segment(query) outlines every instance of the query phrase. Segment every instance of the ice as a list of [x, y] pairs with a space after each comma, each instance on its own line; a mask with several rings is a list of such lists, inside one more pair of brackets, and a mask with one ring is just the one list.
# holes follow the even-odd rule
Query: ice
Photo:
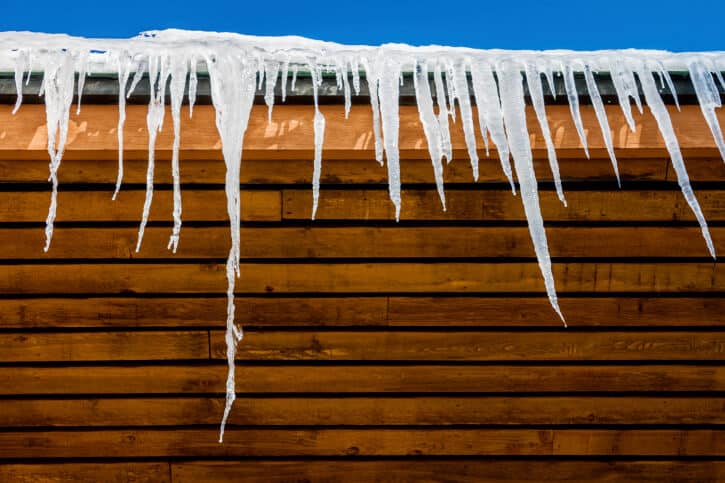
[[711, 74], [711, 70], [705, 67], [702, 61], [693, 61], [689, 67], [689, 71], [692, 82], [695, 89], [700, 107], [709, 128], [715, 141], [723, 161], [725, 161], [725, 143], [722, 132], [715, 109], [723, 106], [718, 88]]
[[565, 63], [563, 69], [565, 87], [570, 108], [571, 114], [575, 124], [576, 129], [587, 158], [590, 157], [588, 149], [586, 135], [583, 127], [580, 109], [579, 106], [579, 99], [575, 81], [574, 72], [573, 67], [571, 63]]
[[313, 92], [314, 110], [314, 119], [313, 123], [314, 137], [314, 150], [313, 173], [313, 199], [312, 214], [311, 219], [315, 219], [318, 206], [322, 159], [322, 148], [324, 140], [325, 123], [325, 119], [319, 109], [318, 98], [318, 89], [322, 82], [322, 78], [321, 74], [316, 67], [311, 66]]
[[198, 83], [197, 68], [197, 60], [195, 56], [191, 56], [189, 60], [189, 86], [188, 90], [189, 112], [189, 117], [192, 118], [193, 114], [193, 108], [195, 104], [196, 100]]
[[442, 204], [443, 210], [446, 210], [445, 200], [442, 159], [443, 155], [443, 150], [440, 127], [434, 111], [429, 81], [428, 68], [425, 62], [417, 65], [414, 77], [414, 85], [420, 119], [424, 130], [433, 167], [437, 190]]
[[278, 62], [270, 61], [266, 61], [264, 65], [265, 81], [265, 94], [264, 96], [265, 102], [268, 108], [268, 122], [271, 123], [274, 103], [274, 91], [279, 73], [280, 65]]
[[167, 248], [172, 249], [173, 253], [176, 253], [179, 241], [179, 237], [182, 223], [181, 219], [182, 209], [180, 178], [179, 156], [181, 129], [181, 106], [185, 89], [189, 63], [187, 59], [171, 57], [170, 86], [170, 92], [171, 110], [174, 136], [172, 148], [172, 161], [171, 161], [173, 185], [173, 216], [174, 224], [172, 232]]
[[606, 148], [610, 158], [619, 187], [621, 187], [621, 183], [617, 160], [614, 151], [610, 127], [602, 99], [592, 72], [591, 66], [588, 63], [584, 68], [585, 79], [590, 99], [594, 108], [596, 117], [599, 122]]
[[235, 277], [239, 275], [241, 203], [240, 198], [240, 172], [244, 137], [254, 99], [256, 68], [250, 59], [233, 55], [207, 59], [212, 95], [212, 102], [215, 110], [216, 124], [222, 143], [222, 151], [226, 167], [225, 189], [227, 201], [227, 210], [230, 222], [231, 246], [226, 265], [227, 287], [227, 315], [225, 339], [227, 351], [228, 372], [226, 386], [226, 402], [221, 424], [219, 442], [223, 441], [225, 426], [235, 398], [235, 359], [237, 343], [243, 338], [243, 331], [235, 326], [235, 312], [234, 297]]
[[47, 53], [44, 57], [42, 89], [45, 97], [45, 107], [48, 137], [48, 151], [50, 159], [50, 174], [49, 179], [52, 184], [51, 199], [45, 228], [46, 240], [44, 251], [48, 251], [52, 239], [57, 207], [58, 173], [64, 151], [67, 138], [70, 110], [72, 102], [75, 76], [74, 61], [72, 54], [67, 51], [56, 51]]
[[522, 76], [518, 65], [504, 64], [498, 72], [498, 77], [500, 82], [502, 106], [506, 130], [517, 176], [520, 186], [521, 197], [540, 269], [543, 276], [546, 290], [550, 303], [566, 326], [566, 322], [558, 304], [547, 241], [544, 225], [539, 203], [537, 183], [534, 170], [528, 131], [527, 127]]
[[657, 90], [652, 71], [643, 65], [638, 65], [637, 73], [645, 98], [646, 102], [656, 121], [672, 161], [672, 165], [676, 173], [679, 185], [687, 202], [697, 219], [710, 254], [714, 259], [716, 256], [714, 246], [709, 233], [708, 226], [695, 195], [692, 189], [673, 126], [668, 111]]
[[83, 52], [79, 54], [79, 56], [76, 69], [78, 73], [77, 92], [77, 104], [76, 115], [79, 115], [81, 111], [81, 100], [87, 74], [88, 53]]
[[380, 130], [380, 106], [378, 89], [379, 85], [378, 73], [374, 65], [367, 59], [363, 59], [370, 98], [372, 112], [375, 158], [381, 166], [383, 163], [383, 145], [382, 134]]
[[280, 81], [281, 85], [281, 96], [282, 102], [286, 102], [286, 89], [288, 81], [289, 75], [289, 60], [285, 59], [282, 64]]
[[118, 54], [117, 63], [117, 68], [119, 84], [118, 101], [119, 116], [117, 126], [118, 152], [118, 172], [116, 184], [112, 199], [115, 200], [120, 190], [124, 174], [123, 155], [124, 136], [123, 132], [126, 116], [126, 87], [130, 74], [130, 70], [132, 67], [132, 62], [127, 52], [124, 51]]
[[528, 62], [525, 67], [526, 79], [531, 99], [542, 133], [547, 149], [548, 158], [559, 200], [567, 207], [567, 203], [563, 191], [558, 162], [555, 147], [552, 139], [548, 122], [546, 115], [541, 75], [541, 72], [534, 62]]
[[399, 90], [400, 64], [380, 54], [377, 60], [376, 70], [379, 74], [378, 93], [380, 108], [380, 115], [382, 123], [383, 142], [388, 173], [389, 194], [395, 208], [395, 219], [399, 222], [401, 206], [401, 186], [398, 139], [399, 133]]
[[642, 107], [638, 89], [632, 69], [624, 65], [621, 60], [610, 61], [609, 66], [610, 73], [617, 95], [619, 105], [632, 132], [636, 132], [636, 125], [632, 113], [630, 98], [634, 99], [640, 113], [642, 113]]
[[19, 50], [16, 55], [14, 69], [14, 78], [17, 96], [15, 105], [11, 114], [16, 114], [22, 103], [23, 97], [23, 76], [26, 71], [28, 71], [28, 80], [30, 76], [29, 53], [24, 50]]
[[446, 98], [446, 91], [439, 63], [436, 63], [434, 71], [434, 79], [436, 94], [436, 104], [438, 108], [438, 120], [440, 128], [443, 154], [448, 162], [452, 161], [452, 145], [450, 137], [450, 129], [448, 119], [448, 104]]
[[292, 68], [292, 74], [291, 85], [290, 87], [292, 92], [295, 92], [296, 88], [296, 83], [298, 71], [298, 67], [299, 66], [295, 65]]
[[472, 110], [465, 66], [461, 62], [452, 67], [451, 73], [455, 92], [455, 96], [458, 101], [464, 133], [465, 140], [473, 174], [474, 181], [477, 181], [479, 176], [478, 158]]
[[168, 68], [169, 58], [165, 56], [152, 56], [148, 58], [149, 72], [150, 98], [147, 115], [147, 131], [149, 136], [148, 147], [148, 161], [146, 177], [146, 193], [136, 247], [136, 252], [140, 251], [145, 229], [148, 219], [153, 197], [155, 161], [155, 145], [157, 134], [161, 131], [165, 115], [165, 96], [168, 77], [170, 73]]
[[481, 133], [487, 145], [488, 132], [496, 146], [502, 169], [510, 184], [513, 193], [516, 193], [510, 160], [510, 154], [503, 121], [503, 117], [499, 95], [499, 90], [490, 65], [486, 63], [474, 63], [471, 67], [472, 82], [478, 111], [479, 123]]

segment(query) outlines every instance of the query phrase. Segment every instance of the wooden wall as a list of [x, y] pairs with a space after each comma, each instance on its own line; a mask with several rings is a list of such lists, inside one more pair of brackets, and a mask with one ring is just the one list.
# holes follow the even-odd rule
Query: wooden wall
[[[110, 201], [116, 174], [116, 106], [88, 106], [72, 118], [70, 144], [60, 171], [61, 188], [55, 238], [47, 255], [42, 250], [49, 196], [43, 106], [24, 106], [16, 117], [0, 105], [0, 481], [121, 481], [148, 482], [257, 481], [686, 481], [701, 482], [725, 480], [725, 335], [725, 266], [709, 258], [698, 227], [679, 190], [652, 117], [638, 118], [639, 133], [629, 133], [615, 107], [610, 114], [624, 188], [618, 189], [591, 109], [583, 108], [593, 159], [584, 159], [565, 105], [548, 108], [570, 207], [564, 209], [554, 194], [540, 135], [532, 124], [543, 210], [562, 308], [571, 327], [564, 329], [547, 302], [518, 196], [511, 196], [495, 155], [481, 160], [481, 182], [473, 184], [458, 122], [453, 136], [458, 158], [446, 168], [448, 212], [441, 212], [415, 107], [401, 106], [401, 139], [404, 191], [401, 223], [393, 222], [384, 169], [373, 162], [369, 107], [354, 106], [350, 121], [342, 120], [342, 106], [323, 107], [328, 120], [318, 221], [311, 222], [311, 107], [277, 107], [268, 126], [265, 107], [256, 106], [245, 145], [241, 277], [237, 283], [237, 313], [247, 332], [238, 354], [237, 399], [223, 446], [217, 443], [226, 373], [224, 341], [225, 291], [224, 261], [229, 242], [223, 187], [224, 169], [210, 106], [198, 106], [182, 128], [183, 228], [177, 255], [166, 250], [172, 212], [169, 162], [159, 161], [151, 220], [140, 254], [133, 251], [144, 195], [146, 143], [144, 106], [130, 106], [126, 131], [126, 184], [115, 202]], [[725, 254], [725, 169], [696, 105], [672, 114], [718, 253]], [[158, 143], [160, 159], [169, 159], [170, 117]]]

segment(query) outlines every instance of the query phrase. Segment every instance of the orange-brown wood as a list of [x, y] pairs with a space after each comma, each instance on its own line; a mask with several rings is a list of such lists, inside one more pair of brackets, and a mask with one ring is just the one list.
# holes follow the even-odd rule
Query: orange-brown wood
[[[275, 106], [273, 121], [268, 124], [265, 106], [254, 106], [245, 138], [244, 156], [249, 159], [274, 159], [311, 158], [313, 150], [313, 106]], [[371, 108], [364, 105], [353, 105], [347, 121], [344, 115], [344, 105], [321, 106], [326, 122], [324, 157], [331, 159], [372, 159], [374, 152]], [[114, 106], [86, 105], [80, 114], [71, 116], [65, 157], [69, 159], [115, 159], [117, 155], [117, 115]], [[43, 105], [26, 105], [13, 117], [11, 105], [2, 105], [0, 109], [0, 157], [7, 159], [47, 159], [47, 131]], [[606, 106], [607, 113], [615, 147], [621, 157], [649, 157], [665, 154], [664, 144], [651, 114], [636, 115], [637, 132], [630, 131], [618, 106]], [[216, 128], [212, 106], [197, 106], [190, 120], [186, 106], [182, 110], [181, 143], [182, 159], [221, 159], [221, 144]], [[672, 106], [669, 110], [683, 152], [688, 155], [717, 156], [715, 143], [698, 106], [683, 106], [680, 113]], [[547, 106], [547, 113], [554, 143], [561, 158], [572, 157], [581, 158], [583, 152], [567, 105]], [[427, 147], [416, 106], [400, 106], [400, 144], [401, 157], [426, 158]], [[124, 130], [126, 159], [143, 159], [147, 156], [146, 105], [127, 105], [127, 117]], [[583, 105], [581, 110], [590, 152], [595, 157], [608, 157], [593, 108]], [[533, 109], [529, 107], [527, 113], [531, 141], [536, 157], [546, 157], [546, 147], [537, 124]], [[165, 129], [157, 136], [156, 157], [169, 159], [172, 142], [172, 129]], [[450, 128], [455, 157], [465, 159], [465, 146], [461, 123], [453, 123]], [[485, 156], [483, 141], [478, 135], [478, 145], [481, 155]], [[717, 112], [722, 123], [725, 113]]]

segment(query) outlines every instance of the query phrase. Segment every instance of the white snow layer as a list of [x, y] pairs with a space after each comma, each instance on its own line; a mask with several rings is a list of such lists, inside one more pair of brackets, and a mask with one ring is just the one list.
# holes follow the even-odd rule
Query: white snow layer
[[[16, 112], [21, 105], [24, 76], [34, 70], [43, 72], [41, 94], [45, 96], [52, 191], [46, 229], [46, 251], [50, 245], [57, 204], [58, 172], [63, 155], [75, 86], [80, 100], [86, 75], [115, 72], [119, 78], [118, 177], [114, 198], [121, 187], [123, 175], [123, 129], [125, 118], [125, 100], [147, 73], [151, 92], [147, 114], [148, 148], [147, 192], [139, 230], [137, 251], [140, 247], [153, 196], [155, 138], [164, 123], [167, 83], [169, 89], [174, 136], [172, 158], [174, 224], [168, 247], [176, 252], [181, 226], [181, 194], [179, 176], [180, 110], [187, 84], [191, 116], [197, 88], [197, 71], [208, 72], [226, 169], [226, 191], [231, 243], [227, 264], [228, 302], [226, 339], [228, 364], [226, 405], [221, 425], [220, 440], [235, 396], [234, 363], [237, 343], [243, 338], [242, 329], [235, 325], [234, 286], [240, 271], [240, 171], [244, 137], [256, 91], [262, 90], [271, 121], [278, 78], [284, 102], [289, 78], [292, 92], [300, 69], [310, 71], [314, 93], [313, 126], [313, 219], [318, 205], [325, 121], [316, 100], [323, 73], [332, 73], [344, 93], [346, 117], [350, 108], [352, 91], [359, 95], [362, 70], [370, 92], [376, 161], [387, 162], [390, 196], [398, 220], [402, 209], [399, 155], [399, 89], [405, 72], [412, 72], [419, 114], [428, 147], [440, 199], [445, 211], [442, 159], [451, 162], [452, 152], [449, 122], [456, 122], [456, 102], [474, 180], [478, 178], [478, 135], [489, 153], [489, 137], [496, 148], [503, 172], [516, 195], [511, 156], [536, 255], [551, 305], [564, 321], [559, 309], [539, 201], [526, 116], [524, 80], [543, 136], [558, 197], [566, 205], [550, 129], [545, 115], [543, 79], [554, 96], [554, 75], [562, 76], [572, 117], [585, 154], [589, 154], [578, 102], [584, 93], [577, 90], [574, 73], [583, 73], [588, 96], [594, 108], [618, 183], [619, 175], [608, 118], [594, 77], [601, 72], [610, 74], [621, 108], [631, 130], [637, 129], [631, 112], [630, 97], [642, 113], [640, 92], [656, 120], [686, 200], [698, 220], [710, 254], [716, 257], [707, 225], [690, 183], [672, 124], [654, 77], [678, 99], [668, 71], [689, 71], [704, 118], [725, 161], [725, 141], [714, 109], [722, 107], [717, 82], [724, 88], [725, 52], [681, 53], [630, 50], [593, 52], [480, 50], [434, 46], [423, 47], [389, 44], [378, 47], [342, 45], [296, 37], [257, 37], [234, 34], [169, 30], [147, 32], [130, 39], [86, 39], [63, 35], [22, 32], [0, 32], [0, 70], [14, 71], [17, 94]], [[478, 119], [479, 135], [475, 132], [474, 112]]]

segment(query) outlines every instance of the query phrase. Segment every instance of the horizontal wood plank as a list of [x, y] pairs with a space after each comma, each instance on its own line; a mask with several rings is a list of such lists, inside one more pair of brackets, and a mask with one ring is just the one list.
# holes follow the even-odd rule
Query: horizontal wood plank
[[[612, 361], [635, 360], [725, 360], [725, 334], [717, 332], [576, 332], [564, 330], [557, 332], [453, 332], [441, 330], [420, 332], [311, 332], [304, 331], [284, 332], [251, 332], [238, 347], [237, 360], [348, 360], [387, 361], [405, 360], [424, 361], [506, 361], [601, 360]], [[226, 347], [223, 331], [211, 331], [211, 354], [213, 358], [226, 358]]]
[[168, 464], [156, 462], [150, 463], [134, 462], [126, 463], [72, 463], [50, 464], [0, 464], [0, 481], [19, 483], [53, 482], [74, 483], [95, 483], [101, 481], [111, 483], [162, 483], [171, 481]]
[[[254, 259], [311, 258], [441, 258], [534, 257], [534, 251], [528, 227], [253, 227], [247, 226], [240, 229], [241, 257]], [[228, 227], [185, 227], [176, 254], [167, 249], [171, 228], [149, 227], [145, 229], [143, 250], [135, 252], [138, 231], [136, 227], [113, 228], [57, 228], [53, 238], [52, 249], [47, 252], [42, 251], [45, 236], [43, 228], [0, 228], [0, 259], [173, 259], [183, 258], [206, 259], [225, 259], [231, 243]], [[549, 250], [551, 257], [696, 257], [703, 256], [704, 246], [700, 229], [693, 227], [548, 227], [547, 232]], [[710, 231], [717, 253], [725, 253], [725, 227], [712, 227]]]
[[227, 428], [224, 444], [218, 444], [218, 430], [212, 429], [74, 431], [0, 432], [0, 454], [2, 458], [65, 458], [84, 453], [86, 457], [113, 457], [120, 458], [147, 457], [282, 456], [451, 456], [455, 455], [470, 456], [670, 456], [722, 456], [725, 452], [725, 433], [721, 430], [689, 430], [673, 429], [651, 430], [551, 429], [298, 429], [251, 429]]
[[354, 483], [374, 481], [382, 483], [403, 482], [409, 483], [436, 482], [443, 478], [462, 483], [487, 482], [515, 482], [574, 481], [584, 483], [629, 483], [636, 481], [661, 483], [665, 481], [674, 482], [713, 483], [721, 480], [725, 473], [725, 463], [718, 461], [553, 461], [441, 460], [417, 460], [410, 461], [257, 461], [228, 463], [224, 462], [192, 462], [172, 464], [172, 477], [174, 482], [182, 483], [242, 481], [253, 483], [281, 482], [301, 480], [315, 482], [345, 481]]
[[[56, 222], [100, 221], [113, 222], [140, 222], [145, 198], [145, 190], [121, 190], [115, 201], [111, 199], [112, 191], [61, 191], [58, 195], [58, 206]], [[44, 222], [47, 216], [50, 197], [49, 193], [29, 191], [0, 192], [0, 222]], [[223, 190], [184, 190], [182, 194], [183, 221], [227, 221], [226, 199]], [[242, 221], [279, 221], [281, 217], [281, 206], [280, 193], [276, 191], [243, 191], [241, 195]], [[172, 221], [173, 205], [173, 193], [168, 190], [155, 190], [149, 215], [149, 221]]]
[[[236, 297], [235, 302], [238, 320], [245, 326], [260, 327], [300, 326], [309, 327], [407, 327], [411, 326], [450, 327], [535, 327], [558, 328], [561, 322], [545, 297], [391, 297], [381, 296], [359, 297], [302, 297]], [[64, 298], [0, 299], [0, 329], [61, 328], [207, 327], [224, 328], [226, 319], [226, 306], [219, 298], [181, 297], [148, 298], [126, 297], [114, 298], [95, 297], [91, 298]], [[725, 325], [725, 300], [721, 297], [591, 297], [559, 297], [559, 303], [571, 327], [719, 327]]]
[[145, 332], [97, 332], [75, 333], [0, 333], [0, 362], [79, 361], [135, 360], [206, 359], [209, 354], [208, 335], [206, 331], [149, 331]]
[[[266, 106], [254, 106], [245, 138], [244, 155], [247, 159], [270, 159], [311, 158], [313, 151], [313, 108], [308, 106], [277, 105], [271, 122], [267, 122]], [[353, 105], [347, 120], [342, 105], [320, 106], [327, 122], [323, 148], [324, 156], [330, 159], [372, 159], [374, 151], [372, 112], [368, 105]], [[86, 105], [79, 115], [71, 115], [65, 154], [66, 159], [115, 159], [117, 155], [117, 110], [114, 106]], [[0, 107], [0, 124], [5, 134], [0, 140], [0, 157], [7, 159], [47, 159], [47, 132], [43, 105], [25, 105], [13, 116], [11, 104]], [[630, 132], [620, 108], [613, 105], [606, 108], [614, 146], [622, 158], [630, 156], [646, 157], [661, 156], [667, 151], [654, 119], [648, 111], [641, 115], [634, 112], [638, 132]], [[213, 106], [197, 106], [191, 119], [186, 107], [182, 108], [181, 143], [181, 159], [221, 159], [221, 143], [216, 129]], [[671, 105], [669, 110], [683, 152], [689, 156], [717, 156], [715, 143], [698, 106], [683, 106], [680, 112]], [[583, 152], [567, 105], [547, 105], [547, 115], [552, 132], [552, 137], [560, 158], [575, 157], [581, 159]], [[402, 158], [426, 158], [427, 146], [416, 106], [400, 106], [399, 144]], [[147, 155], [146, 106], [128, 105], [124, 132], [124, 145], [127, 159], [145, 159]], [[587, 134], [590, 155], [604, 159], [607, 154], [594, 109], [590, 106], [581, 106], [581, 114]], [[545, 158], [547, 150], [533, 110], [529, 105], [526, 111], [534, 156]], [[465, 144], [461, 123], [451, 123], [451, 137], [455, 158], [466, 159]], [[173, 137], [171, 129], [163, 129], [156, 141], [156, 154], [159, 159], [170, 158]], [[481, 157], [485, 156], [483, 141], [479, 133], [477, 142]], [[725, 113], [717, 111], [720, 122], [725, 124]]]
[[[672, 364], [600, 365], [587, 366], [571, 365], [438, 365], [427, 363], [416, 365], [306, 365], [301, 362], [295, 365], [265, 366], [238, 364], [236, 368], [237, 393], [241, 394], [258, 393], [322, 393], [327, 394], [350, 393], [502, 393], [531, 392], [556, 393], [627, 392], [640, 393], [725, 391], [725, 367], [716, 365], [676, 365]], [[0, 395], [147, 394], [224, 394], [227, 365], [221, 363], [209, 366], [161, 365], [114, 367], [99, 365], [84, 367], [0, 367]]]
[[[553, 191], [540, 191], [540, 202], [544, 221], [577, 221], [600, 222], [629, 221], [695, 221], [694, 216], [680, 191], [573, 191], [565, 192], [568, 204], [564, 206]], [[495, 220], [522, 221], [526, 220], [520, 196], [512, 196], [510, 191], [484, 190], [480, 191], [450, 190], [446, 192], [447, 211], [442, 211], [437, 192], [433, 190], [419, 190], [409, 189], [402, 191], [401, 220], [472, 220], [491, 221]], [[386, 190], [324, 190], [320, 195], [316, 219], [321, 220], [394, 220], [395, 209]], [[309, 219], [311, 215], [311, 194], [303, 190], [283, 190], [283, 218], [291, 220]], [[696, 195], [706, 218], [711, 222], [725, 218], [725, 202], [721, 191], [697, 190]]]
[[[725, 399], [718, 397], [709, 398], [667, 397], [469, 397], [331, 397], [237, 398], [236, 409], [230, 416], [229, 423], [247, 426], [411, 425], [563, 425], [567, 424], [584, 425], [693, 424], [712, 425], [725, 423]], [[0, 416], [0, 427], [21, 427], [156, 426], [217, 425], [224, 408], [223, 397], [207, 398], [148, 398], [3, 400]]]
[[[236, 291], [240, 293], [342, 293], [363, 292], [367, 293], [410, 292], [448, 292], [471, 293], [543, 292], [543, 283], [538, 265], [532, 262], [518, 263], [400, 263], [300, 263], [296, 264], [268, 263], [259, 264], [241, 263], [241, 275], [236, 282]], [[64, 294], [203, 293], [222, 293], [226, 291], [225, 265], [219, 263], [153, 264], [62, 264], [3, 265], [0, 271], [0, 292], [7, 294]], [[725, 264], [708, 262], [694, 263], [608, 263], [604, 262], [576, 263], [553, 263], [553, 273], [558, 292], [630, 292], [635, 293], [658, 292], [719, 292], [725, 288]]]
[[[245, 157], [241, 165], [240, 182], [244, 184], [312, 184], [312, 157], [295, 159], [273, 160], [249, 159]], [[368, 159], [323, 159], [320, 184], [388, 184], [387, 167], [370, 158]], [[63, 161], [59, 174], [60, 185], [92, 183], [116, 184], [117, 161], [113, 159], [70, 159]], [[610, 160], [598, 158], [590, 159], [582, 158], [560, 159], [560, 176], [564, 182], [590, 181], [595, 180], [616, 182]], [[17, 160], [0, 158], [0, 182], [15, 183], [48, 183], [48, 160]], [[220, 159], [202, 160], [181, 158], [180, 165], [181, 184], [224, 184], [226, 168]], [[666, 157], [621, 160], [619, 168], [621, 179], [628, 182], [651, 181], [666, 181], [668, 161]], [[433, 169], [426, 153], [422, 159], [401, 159], [401, 181], [407, 184], [435, 183]], [[725, 168], [713, 158], [694, 158], [687, 160], [687, 166], [695, 179], [709, 181], [725, 178]], [[445, 184], [473, 183], [470, 164], [464, 156], [443, 166]], [[478, 183], [493, 182], [507, 182], [496, 154], [481, 158]], [[146, 184], [147, 161], [142, 159], [124, 160], [124, 183]], [[156, 160], [154, 182], [164, 184], [172, 183], [170, 160]], [[538, 181], [553, 181], [548, 159], [536, 159], [535, 165]]]

